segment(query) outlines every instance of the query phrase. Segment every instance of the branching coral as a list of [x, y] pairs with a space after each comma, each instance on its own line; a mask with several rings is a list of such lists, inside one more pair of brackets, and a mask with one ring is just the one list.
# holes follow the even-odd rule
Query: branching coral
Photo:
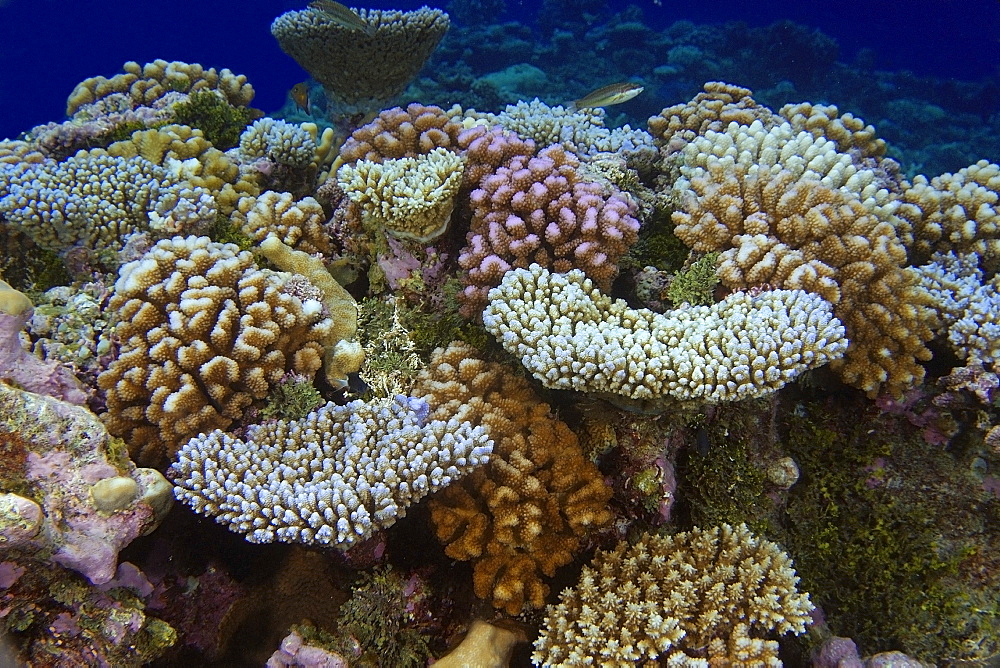
[[839, 109], [834, 105], [822, 105], [805, 102], [785, 105], [779, 110], [779, 114], [788, 120], [795, 131], [805, 130], [817, 138], [823, 137], [836, 143], [838, 151], [845, 153], [854, 150], [864, 157], [875, 158], [883, 156], [886, 151], [886, 142], [875, 135], [875, 128], [849, 112], [840, 116]]
[[778, 666], [777, 641], [766, 639], [769, 632], [803, 634], [813, 606], [807, 594], [797, 592], [798, 579], [787, 554], [774, 543], [755, 537], [745, 525], [734, 527], [725, 524], [710, 530], [697, 529], [672, 536], [646, 536], [634, 545], [620, 544], [613, 552], [599, 552], [591, 564], [583, 569], [576, 587], [563, 591], [559, 604], [548, 607], [545, 627], [536, 642], [532, 661], [537, 665], [566, 666], [587, 664], [596, 659], [604, 666], [637, 666], [660, 658], [672, 666]]
[[733, 121], [741, 125], [749, 125], [758, 119], [768, 127], [775, 122], [772, 111], [758, 104], [751, 96], [752, 90], [716, 81], [705, 83], [703, 92], [696, 95], [691, 101], [666, 108], [657, 116], [651, 117], [648, 122], [649, 131], [661, 146], [671, 153], [679, 151], [686, 143], [710, 130], [721, 131]]
[[985, 283], [983, 273], [979, 268], [977, 255], [957, 255], [950, 252], [945, 254], [934, 254], [933, 261], [914, 270], [919, 275], [922, 286], [933, 296], [933, 305], [939, 316], [941, 327], [958, 356], [973, 365], [987, 365], [997, 369], [1000, 362], [1000, 278]]
[[473, 218], [466, 245], [459, 257], [459, 265], [468, 272], [468, 284], [460, 297], [468, 313], [474, 313], [484, 305], [489, 288], [495, 286], [509, 269], [526, 267], [533, 263], [561, 272], [579, 268], [604, 289], [608, 289], [618, 272], [617, 261], [637, 239], [639, 224], [633, 214], [637, 207], [630, 197], [609, 186], [583, 180], [578, 174], [579, 160], [557, 145], [542, 150], [534, 157], [516, 155], [493, 173], [485, 176], [471, 195]]
[[462, 125], [456, 122], [439, 107], [411, 103], [405, 108], [395, 107], [381, 111], [372, 121], [356, 129], [340, 148], [339, 162], [349, 164], [362, 159], [374, 162], [407, 157], [411, 158], [428, 153], [437, 148], [455, 149]]
[[683, 151], [682, 178], [675, 183], [674, 196], [681, 206], [673, 214], [676, 235], [696, 252], [720, 251], [717, 271], [724, 285], [737, 290], [758, 286], [808, 290], [833, 303], [851, 342], [843, 361], [833, 364], [845, 381], [873, 394], [882, 386], [898, 393], [924, 376], [919, 362], [931, 356], [924, 343], [931, 338], [929, 297], [904, 268], [907, 254], [891, 221], [899, 201], [881, 185], [876, 172], [854, 163], [851, 156], [837, 152], [833, 142], [779, 124], [768, 131], [757, 121], [747, 127], [732, 123], [725, 132], [710, 131], [690, 142]]
[[550, 415], [550, 407], [541, 401], [525, 380], [513, 375], [500, 365], [482, 360], [471, 346], [457, 342], [435, 351], [428, 369], [420, 374], [413, 392], [426, 398], [432, 409], [431, 418], [461, 420], [486, 427], [495, 445], [490, 462], [459, 484], [448, 487], [431, 500], [431, 517], [437, 534], [451, 558], [473, 561], [475, 594], [514, 615], [526, 607], [540, 608], [549, 590], [541, 575], [552, 576], [557, 568], [570, 562], [586, 533], [605, 526], [612, 518], [607, 506], [611, 493], [597, 468], [584, 457], [575, 435], [563, 422]]
[[155, 129], [134, 131], [129, 138], [110, 145], [107, 149], [107, 154], [126, 159], [140, 157], [162, 167], [171, 177], [182, 181], [190, 188], [200, 188], [209, 192], [223, 215], [230, 215], [240, 197], [256, 195], [259, 189], [252, 175], [243, 175], [238, 163], [233, 160], [229, 153], [224, 153], [210, 143], [200, 129], [179, 125], [168, 125]]
[[558, 144], [584, 161], [600, 152], [634, 151], [643, 148], [652, 148], [653, 138], [643, 130], [633, 130], [627, 125], [620, 128], [610, 129], [605, 126], [606, 111], [600, 107], [569, 109], [559, 106], [550, 107], [537, 98], [529, 102], [523, 101], [508, 106], [498, 114], [480, 114], [469, 111], [466, 116], [491, 126], [497, 125], [533, 141], [540, 147]]
[[345, 406], [327, 404], [298, 421], [281, 421], [248, 427], [246, 440], [234, 438], [218, 430], [193, 438], [178, 453], [178, 462], [172, 466], [177, 497], [199, 513], [212, 517], [255, 544], [277, 541], [325, 544], [346, 549], [406, 515], [406, 508], [428, 494], [445, 487], [488, 460], [493, 445], [483, 428], [455, 418], [445, 421], [429, 418], [426, 401], [399, 396], [367, 404], [357, 400]]
[[263, 118], [253, 123], [241, 134], [238, 148], [229, 152], [240, 164], [241, 170], [261, 184], [261, 188], [295, 192], [299, 197], [313, 193], [317, 175], [327, 164], [332, 153], [335, 133], [332, 128], [325, 128], [321, 134], [317, 125], [313, 123], [296, 124], [270, 118]]
[[460, 156], [444, 148], [436, 148], [416, 157], [405, 157], [376, 162], [361, 160], [352, 165], [344, 165], [337, 172], [338, 183], [347, 196], [359, 205], [363, 223], [371, 229], [381, 231], [397, 237], [427, 242], [446, 232], [455, 204], [455, 198], [461, 184], [464, 164]]
[[231, 244], [216, 244], [205, 237], [178, 237], [160, 242], [139, 259], [122, 266], [110, 306], [118, 315], [117, 333], [122, 342], [118, 357], [97, 381], [106, 392], [108, 409], [105, 419], [111, 433], [123, 436], [139, 462], [160, 466], [182, 444], [197, 433], [230, 426], [251, 404], [266, 397], [270, 389], [288, 370], [311, 376], [320, 368], [323, 352], [321, 342], [334, 327], [331, 318], [324, 313], [318, 289], [312, 287], [301, 296], [291, 289], [292, 275], [257, 268], [251, 254]]
[[[233, 106], [245, 106], [253, 99], [254, 91], [243, 75], [235, 75], [229, 70], [204, 69], [201, 65], [157, 60], [143, 65], [129, 61], [123, 67], [124, 72], [109, 79], [102, 76], [90, 78], [78, 84], [69, 97], [67, 105], [67, 115], [72, 116], [98, 102], [120, 109], [150, 106], [170, 93], [191, 93], [204, 90], [218, 91]], [[93, 114], [93, 110], [88, 108], [87, 113]]]
[[202, 229], [215, 220], [217, 204], [209, 191], [199, 187], [191, 187], [182, 177], [140, 157], [118, 158], [99, 151], [81, 152], [62, 162], [22, 163], [8, 175], [6, 187], [0, 191], [0, 217], [24, 230], [42, 249], [64, 251], [78, 245], [93, 249], [107, 246], [121, 248], [128, 233], [147, 231], [159, 236]]
[[831, 307], [818, 296], [799, 290], [764, 291], [757, 294], [735, 293], [714, 306], [687, 306], [662, 314], [643, 309], [636, 310], [601, 293], [578, 269], [559, 275], [535, 265], [507, 272], [500, 286], [490, 291], [491, 302], [483, 313], [484, 326], [547, 387], [616, 394], [632, 399], [659, 401], [669, 398], [681, 400], [730, 401], [760, 396], [778, 389], [805, 369], [814, 368], [839, 358], [847, 347], [843, 325], [833, 316]]
[[515, 133], [498, 127], [488, 128], [483, 125], [476, 125], [461, 132], [457, 139], [459, 146], [463, 149], [466, 162], [463, 189], [476, 189], [484, 177], [495, 172], [499, 167], [507, 163], [516, 156], [527, 158], [533, 157], [535, 153], [535, 143], [530, 139], [524, 139]]
[[326, 216], [322, 206], [310, 196], [297, 201], [290, 193], [267, 191], [258, 196], [241, 198], [231, 219], [252, 242], [259, 243], [272, 233], [285, 245], [310, 254], [320, 253], [325, 255], [331, 252], [329, 234], [324, 227]]
[[1000, 268], [1000, 166], [984, 160], [952, 174], [945, 174], [929, 179], [921, 175], [915, 176], [912, 185], [902, 193], [903, 204], [898, 215], [905, 223], [907, 231], [912, 230], [913, 244], [911, 251], [915, 263], [925, 262], [932, 252], [953, 250], [960, 253], [975, 253], [981, 257], [985, 267], [994, 270]]

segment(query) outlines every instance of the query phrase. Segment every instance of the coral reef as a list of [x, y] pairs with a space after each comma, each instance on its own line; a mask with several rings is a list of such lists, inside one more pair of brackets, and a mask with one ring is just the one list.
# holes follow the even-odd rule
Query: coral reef
[[319, 289], [289, 274], [257, 268], [252, 255], [231, 244], [218, 244], [205, 237], [177, 237], [159, 242], [141, 258], [122, 266], [109, 307], [118, 314], [117, 335], [122, 345], [116, 359], [97, 381], [106, 394], [108, 411], [103, 417], [111, 433], [124, 437], [138, 462], [161, 467], [179, 446], [198, 433], [233, 424], [253, 402], [262, 400], [288, 370], [312, 376], [321, 366], [323, 353], [322, 343], [335, 325], [324, 311]]
[[281, 421], [248, 427], [246, 440], [234, 438], [218, 430], [193, 438], [179, 450], [177, 462], [171, 467], [178, 499], [259, 544], [276, 541], [328, 544], [345, 550], [405, 516], [407, 507], [433, 491], [443, 488], [488, 460], [493, 445], [483, 428], [455, 418], [447, 421], [429, 418], [426, 401], [398, 396], [392, 399], [367, 404], [358, 400], [342, 407], [330, 403], [297, 421]]
[[[67, 118], [0, 141], [0, 305], [0, 642], [32, 665], [399, 665], [525, 665], [531, 660], [548, 665], [990, 665], [1000, 656], [1000, 231], [1000, 120], [996, 85], [889, 71], [866, 49], [839, 60], [834, 39], [793, 22], [663, 25], [663, 11], [593, 0], [545, 0], [536, 18], [503, 16], [504, 0], [452, 0], [459, 26], [439, 10], [387, 11], [316, 2], [273, 20], [275, 43], [311, 73], [269, 117], [250, 107], [254, 92], [243, 75], [181, 62], [127, 63], [122, 74], [85, 80], [70, 95]], [[642, 95], [605, 109], [566, 104], [614, 80], [644, 86]], [[48, 103], [44, 85], [4, 101]]]
[[767, 639], [769, 632], [803, 634], [813, 608], [808, 596], [797, 591], [798, 580], [789, 557], [776, 544], [754, 536], [746, 526], [723, 525], [710, 530], [696, 529], [671, 536], [646, 536], [633, 546], [623, 544], [611, 552], [599, 552], [591, 564], [582, 570], [578, 585], [561, 593], [558, 605], [550, 606], [532, 658], [536, 665], [574, 666], [599, 656], [603, 666], [631, 666], [660, 658], [675, 666], [722, 665], [778, 665], [777, 642]]
[[553, 576], [557, 568], [570, 562], [586, 534], [605, 526], [612, 519], [606, 505], [611, 493], [595, 466], [585, 459], [575, 434], [560, 420], [550, 416], [550, 406], [542, 402], [527, 383], [498, 364], [486, 362], [469, 345], [457, 342], [434, 352], [429, 367], [419, 375], [413, 392], [428, 399], [432, 418], [465, 420], [486, 427], [495, 447], [489, 463], [458, 484], [448, 487], [430, 501], [432, 523], [450, 558], [474, 561], [474, 592], [513, 616], [526, 608], [542, 608], [548, 589], [541, 576]]
[[484, 326], [546, 387], [612, 394], [657, 403], [669, 397], [678, 400], [733, 401], [772, 393], [803, 371], [838, 359], [847, 348], [844, 329], [822, 297], [799, 290], [762, 291], [756, 294], [735, 293], [713, 306], [684, 306], [662, 315], [645, 309], [636, 310], [601, 293], [579, 269], [558, 275], [534, 264], [529, 268], [508, 271], [499, 287], [490, 291], [491, 301], [483, 313]]

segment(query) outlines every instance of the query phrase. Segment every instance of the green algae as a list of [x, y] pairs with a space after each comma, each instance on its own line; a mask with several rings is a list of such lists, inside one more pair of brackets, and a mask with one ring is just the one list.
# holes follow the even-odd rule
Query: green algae
[[679, 238], [674, 235], [672, 224], [665, 222], [644, 227], [640, 231], [638, 239], [620, 263], [622, 267], [642, 268], [648, 266], [652, 266], [660, 270], [672, 272], [678, 271], [684, 264], [688, 257], [690, 251]]
[[[233, 223], [228, 216], [220, 213], [216, 217], [215, 221], [210, 225], [206, 233], [213, 241], [220, 243], [231, 243], [237, 246], [242, 250], [252, 250], [257, 246], [252, 239], [242, 231], [240, 225]], [[255, 254], [257, 258], [258, 264], [261, 264], [262, 256]]]
[[427, 637], [414, 627], [413, 620], [407, 611], [413, 595], [406, 596], [406, 581], [389, 566], [367, 573], [363, 573], [353, 588], [351, 598], [341, 606], [338, 629], [360, 642], [363, 653], [356, 666], [396, 666], [400, 668], [424, 666], [431, 655]]
[[200, 129], [208, 141], [215, 147], [224, 151], [234, 147], [239, 143], [241, 133], [253, 121], [262, 115], [251, 107], [237, 107], [230, 104], [214, 91], [198, 91], [191, 94], [187, 101], [176, 104], [173, 108], [175, 123]]
[[715, 302], [714, 295], [715, 288], [719, 283], [719, 279], [716, 273], [716, 263], [719, 253], [713, 252], [700, 257], [689, 266], [674, 275], [667, 290], [667, 296], [675, 306], [686, 302], [692, 305], [709, 305]]
[[863, 418], [845, 419], [851, 409], [831, 412], [811, 404], [787, 421], [787, 450], [797, 461], [803, 476], [789, 493], [785, 539], [804, 587], [824, 610], [832, 634], [854, 638], [863, 654], [897, 649], [928, 662], [982, 661], [1000, 651], [1000, 577], [997, 573], [996, 540], [987, 528], [1000, 524], [1000, 501], [976, 486], [959, 454], [923, 442], [918, 431], [901, 420], [874, 416], [874, 409], [855, 406], [855, 412], [867, 411]]
[[292, 374], [285, 377], [272, 387], [267, 397], [267, 402], [260, 414], [266, 419], [298, 420], [303, 418], [324, 402], [323, 397], [313, 384], [309, 378]]
[[724, 523], [735, 525], [745, 522], [757, 535], [767, 535], [772, 528], [773, 503], [765, 496], [767, 477], [761, 456], [765, 446], [758, 435], [766, 432], [760, 421], [767, 415], [767, 399], [762, 399], [718, 407], [712, 419], [694, 419], [689, 426], [695, 433], [696, 448], [688, 448], [678, 467], [678, 488], [681, 492], [693, 526], [714, 526]]

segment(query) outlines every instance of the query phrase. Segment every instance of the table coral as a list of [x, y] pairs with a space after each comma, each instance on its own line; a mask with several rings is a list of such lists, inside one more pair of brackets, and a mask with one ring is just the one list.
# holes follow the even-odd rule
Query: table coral
[[459, 257], [459, 265], [467, 271], [467, 286], [460, 296], [465, 311], [471, 314], [482, 308], [488, 291], [512, 268], [523, 268], [535, 263], [559, 272], [580, 269], [604, 289], [609, 289], [618, 272], [617, 262], [638, 238], [639, 222], [634, 216], [637, 207], [629, 196], [612, 187], [584, 180], [578, 174], [579, 160], [557, 145], [542, 150], [534, 157], [516, 155], [493, 173], [483, 177], [477, 189], [471, 193], [472, 221], [466, 245]]
[[753, 535], [745, 524], [734, 527], [724, 524], [713, 529], [696, 529], [671, 536], [645, 536], [633, 545], [623, 543], [610, 552], [601, 551], [581, 573], [577, 586], [563, 591], [558, 604], [547, 607], [547, 616], [532, 657], [535, 665], [567, 666], [584, 664], [599, 658], [602, 666], [633, 666], [660, 659], [672, 666], [739, 665], [780, 665], [777, 642], [766, 638], [771, 632], [803, 634], [813, 608], [808, 595], [797, 591], [798, 580], [788, 555], [776, 544]]
[[347, 196], [359, 205], [363, 223], [370, 228], [382, 231], [396, 237], [427, 242], [446, 232], [455, 204], [455, 198], [461, 185], [464, 164], [460, 155], [440, 147], [418, 156], [389, 159], [379, 163], [361, 159], [355, 163], [342, 166], [337, 173], [338, 183]]
[[845, 358], [833, 365], [845, 381], [873, 394], [883, 385], [891, 392], [900, 392], [924, 376], [919, 362], [931, 356], [924, 344], [931, 338], [929, 296], [905, 270], [906, 252], [893, 223], [899, 200], [881, 184], [876, 171], [855, 163], [850, 155], [837, 152], [835, 143], [805, 132], [793, 133], [786, 123], [768, 129], [756, 120], [749, 127], [731, 123], [725, 132], [710, 131], [693, 140], [682, 151], [681, 177], [674, 185], [674, 196], [681, 206], [672, 214], [676, 236], [697, 252], [720, 251], [717, 272], [725, 286], [738, 290], [759, 286], [809, 290], [832, 302], [851, 342]]
[[773, 392], [807, 369], [818, 367], [840, 357], [848, 346], [843, 327], [833, 314], [831, 306], [818, 296], [801, 290], [778, 290], [756, 293], [735, 293], [713, 306], [685, 306], [663, 314], [630, 307], [601, 293], [579, 269], [560, 275], [534, 265], [508, 272], [499, 286], [489, 292], [491, 301], [483, 313], [484, 326], [546, 387], [615, 394], [631, 399], [659, 402], [668, 399], [718, 402], [740, 400]]
[[540, 608], [549, 590], [541, 576], [553, 576], [557, 568], [570, 562], [586, 534], [607, 525], [612, 518], [607, 506], [611, 493], [597, 468], [585, 458], [574, 433], [562, 421], [551, 416], [549, 405], [541, 401], [528, 383], [497, 364], [484, 361], [472, 347], [455, 341], [446, 349], [436, 349], [427, 369], [419, 376], [413, 392], [428, 399], [434, 419], [458, 419], [486, 427], [494, 443], [491, 461], [459, 484], [448, 487], [430, 501], [432, 523], [450, 558], [474, 561], [474, 588], [477, 595], [513, 615], [527, 607]]
[[485, 429], [456, 418], [441, 420], [429, 416], [426, 401], [401, 396], [368, 404], [357, 400], [345, 406], [327, 404], [299, 421], [279, 421], [249, 427], [244, 441], [217, 430], [194, 438], [181, 449], [172, 470], [178, 499], [256, 543], [279, 541], [331, 545], [345, 550], [406, 515], [406, 508], [428, 494], [445, 487], [487, 461], [493, 445]]
[[78, 572], [97, 585], [108, 581], [115, 575], [118, 552], [139, 536], [155, 530], [173, 503], [170, 486], [159, 472], [151, 469], [138, 469], [118, 450], [97, 417], [84, 408], [55, 399], [12, 388], [0, 382], [0, 447], [4, 454], [3, 472], [0, 476], [0, 528], [3, 559], [28, 564], [55, 563]]
[[43, 249], [61, 252], [78, 245], [92, 249], [104, 247], [121, 248], [128, 234], [144, 231], [161, 236], [187, 231], [197, 231], [214, 222], [217, 209], [215, 200], [208, 191], [198, 187], [192, 187], [180, 177], [141, 157], [120, 158], [96, 151], [78, 153], [62, 162], [22, 163], [8, 177], [6, 187], [0, 191], [0, 215], [9, 224], [19, 226]]
[[355, 31], [328, 17], [323, 11], [311, 8], [287, 12], [277, 17], [271, 25], [271, 31], [283, 50], [298, 62], [324, 89], [329, 100], [342, 115], [376, 110], [400, 93], [417, 74], [449, 28], [448, 15], [440, 10], [424, 7], [410, 12], [369, 9], [358, 10], [357, 14], [370, 29], [365, 32]]
[[253, 403], [263, 398], [288, 370], [311, 376], [322, 366], [323, 340], [334, 324], [324, 311], [318, 288], [303, 291], [290, 274], [257, 268], [252, 255], [231, 244], [218, 244], [205, 237], [164, 239], [137, 260], [122, 266], [109, 307], [117, 313], [121, 348], [115, 361], [98, 379], [99, 386], [106, 391], [108, 410], [104, 418], [111, 432], [124, 437], [139, 462], [161, 466], [190, 437], [217, 427], [227, 427]]

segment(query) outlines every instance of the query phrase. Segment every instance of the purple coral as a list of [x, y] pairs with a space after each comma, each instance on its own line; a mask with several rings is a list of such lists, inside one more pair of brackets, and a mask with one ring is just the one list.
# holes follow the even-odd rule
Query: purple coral
[[534, 262], [557, 273], [579, 268], [603, 290], [608, 290], [618, 271], [617, 261], [638, 238], [639, 223], [634, 214], [637, 208], [632, 200], [612, 187], [581, 180], [578, 174], [579, 160], [555, 144], [543, 150], [535, 157], [516, 155], [493, 173], [483, 177], [477, 189], [471, 193], [472, 222], [466, 245], [459, 257], [459, 265], [467, 271], [467, 287], [460, 295], [465, 312], [470, 315], [484, 307], [489, 289], [497, 285], [510, 268], [526, 268]]

